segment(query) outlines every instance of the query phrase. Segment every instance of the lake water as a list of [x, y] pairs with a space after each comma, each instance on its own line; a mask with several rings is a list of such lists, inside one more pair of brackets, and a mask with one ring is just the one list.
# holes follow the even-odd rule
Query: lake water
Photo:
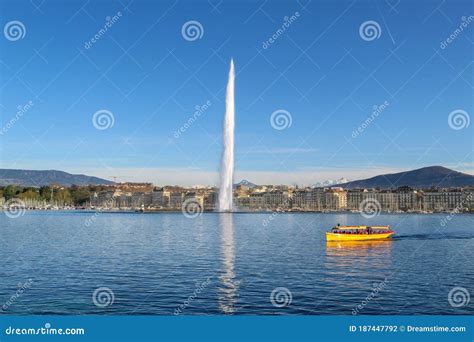
[[[0, 214], [0, 314], [143, 314], [162, 315], [185, 314], [343, 314], [474, 314], [474, 291], [474, 215], [458, 214], [446, 219], [448, 214], [417, 215], [383, 214], [369, 220], [358, 214], [283, 213], [275, 214], [221, 214], [205, 213], [195, 218], [188, 218], [180, 213], [139, 214], [135, 213], [37, 212], [26, 212], [23, 217], [13, 218]], [[326, 244], [324, 232], [337, 223], [348, 224], [391, 225], [397, 234], [392, 241]]]

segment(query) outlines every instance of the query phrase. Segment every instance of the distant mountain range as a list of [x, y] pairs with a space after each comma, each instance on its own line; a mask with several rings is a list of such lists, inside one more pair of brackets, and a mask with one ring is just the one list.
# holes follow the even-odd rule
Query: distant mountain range
[[236, 184], [234, 184], [234, 187], [241, 186], [246, 186], [250, 188], [255, 188], [257, 185], [253, 183], [249, 182], [250, 181], [243, 179], [245, 180], [243, 180]]
[[327, 180], [322, 182], [318, 182], [313, 185], [315, 187], [328, 187], [336, 185], [344, 184], [349, 182], [349, 180], [343, 177], [344, 178], [342, 178], [335, 180]]
[[56, 184], [64, 186], [79, 185], [107, 185], [112, 184], [114, 182], [96, 177], [79, 174], [72, 174], [56, 170], [33, 170], [11, 169], [0, 169], [0, 186], [14, 185], [38, 187], [47, 185]]
[[[345, 178], [341, 178], [337, 180], [330, 180], [314, 184], [315, 187], [329, 187], [338, 186], [346, 189], [363, 188], [376, 188], [385, 189], [396, 188], [402, 186], [407, 186], [415, 188], [446, 187], [457, 187], [474, 186], [474, 176], [456, 171], [440, 166], [431, 166], [410, 171], [381, 175], [366, 179], [353, 181], [349, 181]], [[71, 174], [66, 172], [55, 170], [33, 170], [11, 169], [0, 169], [0, 186], [14, 185], [25, 186], [32, 186], [37, 187], [46, 185], [57, 184], [62, 186], [81, 185], [109, 185], [115, 183], [108, 180], [96, 177], [79, 174]], [[233, 186], [244, 185], [254, 189], [257, 185], [246, 180], [243, 180]]]
[[343, 184], [336, 185], [346, 189], [363, 188], [376, 188], [385, 189], [396, 188], [402, 186], [407, 186], [415, 188], [419, 188], [442, 187], [446, 188], [453, 187], [457, 187], [474, 186], [474, 176], [456, 171], [440, 166], [431, 166], [410, 171], [381, 175], [366, 179], [348, 182]]

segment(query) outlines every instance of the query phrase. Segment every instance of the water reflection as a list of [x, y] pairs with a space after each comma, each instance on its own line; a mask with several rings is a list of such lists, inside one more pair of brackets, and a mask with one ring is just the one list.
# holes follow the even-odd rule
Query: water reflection
[[219, 219], [221, 235], [222, 274], [219, 278], [221, 285], [219, 288], [219, 306], [222, 312], [227, 313], [231, 313], [235, 312], [235, 304], [239, 286], [239, 282], [235, 280], [235, 273], [234, 269], [235, 251], [233, 221], [233, 215], [230, 213], [221, 213]]
[[349, 271], [358, 270], [362, 275], [368, 271], [373, 272], [384, 270], [392, 260], [391, 255], [393, 242], [390, 240], [382, 240], [378, 241], [356, 241], [326, 242], [326, 255], [325, 266], [329, 274], [337, 274], [346, 273]]
[[382, 256], [389, 256], [391, 251], [392, 239], [386, 240], [362, 241], [326, 241], [326, 256], [332, 257], [330, 256], [362, 257], [371, 255], [376, 254]]

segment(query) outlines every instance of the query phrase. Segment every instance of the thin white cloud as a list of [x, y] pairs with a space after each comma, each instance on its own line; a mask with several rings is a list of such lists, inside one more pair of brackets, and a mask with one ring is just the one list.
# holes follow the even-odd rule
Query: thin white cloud
[[317, 149], [311, 148], [293, 148], [289, 147], [291, 148], [281, 148], [259, 149], [254, 149], [247, 152], [243, 154], [266, 154], [270, 153], [275, 154], [293, 154], [310, 153], [314, 153], [318, 151]]

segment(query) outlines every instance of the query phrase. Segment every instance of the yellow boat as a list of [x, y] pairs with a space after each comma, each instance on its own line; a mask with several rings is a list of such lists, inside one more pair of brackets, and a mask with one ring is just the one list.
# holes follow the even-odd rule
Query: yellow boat
[[390, 228], [390, 226], [341, 226], [339, 225], [332, 228], [330, 232], [326, 232], [326, 241], [359, 241], [376, 240], [387, 239], [391, 237], [394, 233]]

